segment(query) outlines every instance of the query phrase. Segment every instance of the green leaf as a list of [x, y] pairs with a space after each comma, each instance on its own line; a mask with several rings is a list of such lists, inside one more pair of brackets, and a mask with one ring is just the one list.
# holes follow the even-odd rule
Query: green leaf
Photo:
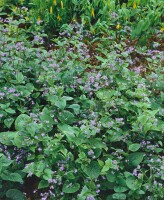
[[113, 164], [112, 165], [112, 161], [109, 157], [105, 162], [105, 164], [102, 169], [101, 172], [103, 173], [107, 171], [111, 168], [112, 168]]
[[46, 180], [52, 179], [52, 175], [53, 173], [51, 169], [45, 169], [44, 172], [43, 178]]
[[25, 134], [22, 132], [17, 132], [14, 137], [14, 139], [12, 143], [14, 144], [12, 145], [18, 146], [16, 147], [20, 148], [24, 145], [21, 144], [23, 143], [25, 138]]
[[111, 182], [115, 182], [116, 180], [116, 176], [110, 172], [111, 173], [108, 172], [106, 176], [108, 181]]
[[19, 83], [23, 83], [24, 81], [24, 77], [22, 73], [21, 72], [17, 72], [19, 73], [16, 73], [16, 79]]
[[42, 180], [39, 182], [38, 189], [41, 189], [49, 187], [49, 185], [48, 181], [44, 180]]
[[142, 195], [146, 194], [145, 193], [145, 191], [141, 190], [140, 190], [136, 192], [139, 194]]
[[1, 167], [8, 168], [6, 167], [10, 166], [11, 162], [12, 163], [14, 162], [12, 160], [8, 160], [8, 158], [2, 154], [0, 152], [0, 169]]
[[48, 132], [52, 130], [54, 122], [53, 118], [51, 117], [49, 109], [45, 107], [42, 112], [40, 116], [40, 118], [43, 124], [43, 126], [46, 132]]
[[61, 77], [62, 83], [65, 84], [70, 84], [72, 82], [73, 72], [71, 71], [67, 71], [63, 73]]
[[15, 110], [11, 109], [12, 108], [9, 108], [5, 109], [6, 112], [10, 114], [15, 114]]
[[80, 184], [78, 183], [71, 183], [68, 181], [67, 180], [63, 186], [62, 191], [65, 193], [73, 193], [77, 192], [80, 188]]
[[102, 149], [102, 148], [106, 148], [106, 144], [102, 142], [102, 139], [100, 138], [90, 138], [89, 141], [88, 141], [91, 146], [94, 147]]
[[15, 121], [15, 129], [19, 131], [20, 130], [21, 130], [25, 129], [26, 125], [30, 123], [32, 121], [30, 117], [29, 116], [25, 114], [22, 114], [18, 116]]
[[114, 191], [118, 193], [120, 193], [124, 192], [128, 190], [128, 188], [123, 186], [118, 185], [114, 187]]
[[144, 157], [144, 153], [140, 152], [136, 152], [136, 153], [129, 154], [127, 157], [127, 158], [129, 161], [129, 165], [136, 166], [138, 166], [142, 161]]
[[84, 172], [92, 179], [96, 179], [100, 174], [100, 170], [101, 172], [100, 167], [97, 161], [92, 161], [88, 166], [84, 168]]
[[155, 148], [155, 152], [159, 153], [164, 151], [164, 149], [162, 148]]
[[112, 195], [112, 197], [113, 199], [124, 200], [126, 199], [126, 194], [122, 193], [116, 193]]
[[75, 122], [75, 118], [73, 114], [71, 112], [67, 111], [63, 111], [58, 117], [59, 120], [64, 124], [71, 124]]
[[96, 91], [96, 96], [101, 100], [110, 100], [113, 95], [115, 94], [115, 90], [108, 90], [103, 89], [99, 90], [97, 93]]
[[7, 181], [16, 182], [23, 183], [23, 180], [20, 174], [16, 173], [13, 173], [9, 174], [11, 173], [7, 174], [9, 173], [5, 174], [6, 173], [0, 175], [2, 179]]
[[5, 103], [7, 104], [0, 104], [0, 107], [3, 109], [5, 109], [9, 107], [10, 105], [10, 103]]
[[40, 176], [43, 175], [43, 170], [45, 169], [46, 165], [46, 164], [42, 162], [37, 162], [39, 163], [36, 163], [35, 175], [38, 177], [42, 177]]
[[111, 120], [109, 116], [105, 116], [101, 118], [101, 123], [103, 127], [107, 128], [111, 127], [109, 125], [109, 123]]
[[7, 145], [13, 145], [13, 142], [14, 138], [17, 133], [18, 132], [1, 132], [0, 135], [0, 143]]
[[55, 102], [55, 105], [62, 110], [66, 107], [66, 100], [62, 98], [61, 99]]
[[67, 137], [68, 141], [74, 141], [74, 140], [76, 136], [79, 132], [79, 129], [76, 127], [71, 127], [70, 125], [64, 124], [63, 125], [61, 124], [59, 125], [58, 126], [59, 130]]
[[73, 173], [73, 171], [72, 173], [71, 171], [67, 173], [66, 176], [67, 181], [68, 180], [75, 179], [75, 177]]
[[26, 87], [30, 92], [33, 92], [34, 88], [35, 89], [33, 84], [32, 83], [28, 83], [27, 82]]
[[138, 117], [138, 121], [143, 125], [145, 125], [147, 122], [149, 118], [149, 116], [147, 115], [143, 115], [145, 114], [142, 115]]
[[61, 98], [67, 100], [65, 101], [69, 101], [73, 100], [73, 98], [69, 96], [64, 96]]
[[95, 56], [97, 59], [103, 63], [105, 62], [106, 64], [107, 60], [108, 59], [105, 59], [99, 56]]
[[126, 181], [124, 177], [122, 176], [117, 176], [116, 180], [119, 185], [124, 187], [128, 186], [126, 184]]
[[73, 110], [76, 115], [79, 114], [80, 110], [80, 105], [76, 104], [73, 104], [68, 107], [69, 108], [73, 109]]
[[86, 196], [87, 196], [89, 189], [88, 190], [87, 186], [84, 186], [82, 190], [81, 191], [81, 192], [78, 196], [78, 200], [86, 200]]
[[129, 150], [134, 152], [138, 150], [140, 148], [140, 144], [136, 143], [133, 143], [135, 144], [131, 144], [129, 147]]
[[9, 189], [6, 193], [6, 197], [11, 199], [14, 200], [25, 200], [24, 194], [20, 191], [16, 189]]
[[27, 132], [32, 136], [34, 136], [37, 131], [41, 128], [42, 128], [43, 125], [41, 124], [37, 124], [33, 122], [31, 123], [29, 123], [26, 127]]
[[4, 120], [4, 124], [5, 124], [7, 128], [10, 128], [14, 121], [14, 119], [13, 118], [9, 118]]
[[140, 188], [142, 184], [142, 180], [139, 180], [133, 176], [128, 176], [126, 180], [126, 185], [127, 185], [129, 189], [134, 190], [132, 191], [139, 189]]

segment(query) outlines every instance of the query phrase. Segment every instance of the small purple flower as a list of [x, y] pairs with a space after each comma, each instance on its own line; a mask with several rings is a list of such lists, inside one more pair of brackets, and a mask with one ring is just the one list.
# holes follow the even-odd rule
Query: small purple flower
[[93, 150], [89, 150], [91, 151], [88, 151], [88, 155], [90, 156], [94, 155], [94, 151]]
[[64, 169], [64, 165], [62, 165], [59, 169], [60, 171], [64, 171], [65, 167]]
[[134, 169], [133, 171], [133, 175], [135, 176], [139, 176], [138, 175], [137, 169]]
[[95, 200], [94, 196], [92, 195], [91, 195], [87, 197], [86, 200]]
[[101, 192], [100, 191], [99, 189], [97, 190], [96, 191], [97, 194]]

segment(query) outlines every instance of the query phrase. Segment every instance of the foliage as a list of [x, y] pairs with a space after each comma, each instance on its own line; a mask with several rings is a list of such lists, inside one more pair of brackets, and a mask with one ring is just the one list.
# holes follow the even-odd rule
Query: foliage
[[18, 0], [14, 2], [12, 1], [8, 1], [1, 6], [1, 10], [8, 13], [9, 12], [12, 17], [17, 18], [24, 18], [24, 22], [20, 23], [25, 27], [30, 27], [30, 30], [43, 29], [50, 35], [58, 35], [61, 26], [67, 23], [72, 23], [77, 22], [82, 24], [87, 29], [91, 30], [92, 33], [100, 33], [105, 30], [117, 30], [118, 37], [126, 35], [131, 33], [130, 39], [132, 40], [136, 39], [140, 44], [145, 45], [148, 39], [151, 35], [156, 34], [156, 27], [161, 28], [163, 27], [163, 14], [162, 10], [164, 6], [163, 0], [157, 0], [159, 1], [151, 0], [147, 1], [147, 0], [142, 1], [138, 0], [130, 0], [125, 2], [116, 0], [68, 0], [70, 1], [64, 0], [48, 0], [44, 1], [40, 0], [20, 1]]
[[[0, 18], [0, 128], [0, 199], [42, 199], [57, 199], [66, 200], [70, 199], [87, 200], [138, 199], [159, 200], [164, 198], [163, 183], [164, 166], [163, 151], [164, 110], [163, 105], [164, 98], [163, 87], [164, 74], [163, 67], [163, 53], [160, 49], [159, 41], [163, 41], [162, 31], [159, 27], [161, 18], [161, 7], [157, 6], [153, 14], [154, 5], [157, 5], [156, 1], [150, 1], [148, 5], [145, 1], [136, 1], [136, 8], [132, 0], [127, 5], [111, 4], [118, 13], [113, 13], [114, 17], [110, 22], [110, 26], [103, 24], [103, 20], [107, 20], [103, 12], [98, 15], [95, 7], [94, 14], [89, 19], [89, 29], [86, 29], [83, 17], [80, 23], [64, 24], [71, 20], [68, 7], [63, 0], [63, 8], [61, 2], [53, 6], [51, 14], [55, 16], [54, 9], [65, 9], [63, 16], [64, 21], [58, 24], [60, 28], [59, 37], [53, 38], [49, 44], [50, 37], [41, 30], [45, 26], [37, 25], [32, 20], [29, 27], [21, 27], [26, 23], [27, 17], [31, 18], [34, 11], [31, 7], [28, 13], [26, 8], [22, 9], [22, 18], [18, 8], [15, 12], [19, 18]], [[149, 30], [150, 35], [157, 34], [159, 39], [146, 46], [134, 45], [130, 40], [145, 34]], [[80, 9], [75, 13], [82, 17], [87, 10], [81, 0]], [[152, 21], [145, 27], [148, 19], [144, 16], [150, 17]], [[91, 19], [97, 17], [98, 22], [92, 24]], [[135, 22], [130, 24], [131, 17], [137, 17]], [[140, 26], [136, 29], [135, 24], [138, 18]], [[72, 4], [77, 4], [77, 1], [66, 1]], [[51, 8], [49, 0], [45, 7]], [[106, 3], [106, 1], [92, 1], [99, 3]], [[146, 14], [141, 12], [147, 6]], [[19, 5], [20, 1], [16, 1], [14, 5]], [[92, 5], [89, 0], [86, 5]], [[130, 21], [125, 22], [128, 16]], [[34, 6], [41, 6], [41, 3]], [[149, 29], [154, 26], [154, 30]]]

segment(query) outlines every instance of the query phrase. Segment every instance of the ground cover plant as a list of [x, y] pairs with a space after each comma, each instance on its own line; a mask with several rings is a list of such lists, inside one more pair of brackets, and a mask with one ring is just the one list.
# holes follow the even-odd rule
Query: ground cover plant
[[[38, 19], [40, 9], [36, 6], [42, 6], [43, 1], [2, 1], [1, 6], [2, 14], [0, 20], [0, 200], [70, 200], [74, 199], [81, 200], [101, 200], [126, 199], [131, 200], [136, 199], [159, 200], [164, 198], [164, 158], [163, 151], [164, 109], [163, 105], [164, 97], [164, 53], [162, 5], [163, 1], [102, 1], [80, 1], [79, 9], [75, 6], [79, 1], [66, 1], [44, 1], [45, 14]], [[64, 21], [55, 18], [58, 12], [66, 8], [65, 14], [61, 15]], [[69, 6], [76, 10], [71, 11], [78, 20], [73, 20], [69, 15]], [[58, 24], [48, 20], [51, 15], [60, 23]], [[57, 31], [51, 30], [51, 23], [56, 27]], [[86, 12], [90, 13], [92, 20], [88, 16]], [[37, 11], [34, 17], [34, 7]], [[105, 9], [109, 9], [104, 15]], [[87, 26], [85, 20], [89, 20]]]

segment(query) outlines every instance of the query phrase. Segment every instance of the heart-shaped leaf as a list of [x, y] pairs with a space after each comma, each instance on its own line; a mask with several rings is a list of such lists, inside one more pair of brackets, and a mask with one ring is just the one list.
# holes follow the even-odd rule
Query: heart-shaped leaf
[[67, 180], [63, 186], [62, 191], [65, 193], [73, 193], [77, 192], [80, 188], [80, 184], [78, 183], [71, 183], [68, 181]]
[[84, 172], [92, 179], [96, 179], [100, 174], [100, 170], [101, 172], [100, 167], [98, 163], [99, 162], [93, 161], [88, 165], [88, 166], [84, 168]]
[[134, 152], [138, 150], [140, 148], [140, 144], [134, 143], [135, 144], [131, 144], [129, 147], [129, 150]]
[[15, 129], [19, 131], [20, 130], [21, 130], [25, 129], [26, 125], [32, 121], [30, 117], [29, 116], [25, 114], [22, 114], [18, 116], [15, 121]]
[[16, 189], [9, 189], [6, 193], [6, 197], [11, 199], [14, 200], [25, 200], [24, 194], [20, 191]]
[[129, 165], [134, 166], [138, 166], [142, 161], [144, 157], [144, 153], [140, 152], [136, 152], [136, 153], [129, 154], [127, 157], [127, 158], [129, 161]]

